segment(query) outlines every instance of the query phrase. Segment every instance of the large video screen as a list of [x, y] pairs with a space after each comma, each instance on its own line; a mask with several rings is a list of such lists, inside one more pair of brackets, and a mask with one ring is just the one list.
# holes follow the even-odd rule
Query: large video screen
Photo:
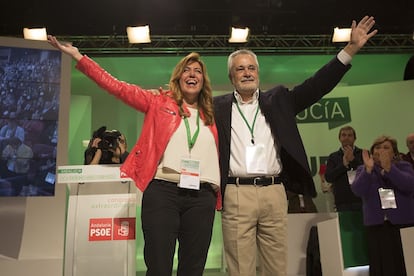
[[62, 89], [62, 54], [42, 42], [38, 44], [20, 39], [4, 39], [5, 43], [0, 38], [0, 196], [54, 196], [55, 191], [57, 160], [58, 143], [60, 139], [59, 126], [60, 97]]

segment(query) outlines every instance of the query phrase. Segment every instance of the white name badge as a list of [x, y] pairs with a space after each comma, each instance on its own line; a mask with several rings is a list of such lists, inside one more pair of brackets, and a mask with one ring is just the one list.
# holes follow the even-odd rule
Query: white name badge
[[246, 165], [247, 173], [252, 174], [267, 174], [267, 170], [266, 153], [264, 144], [254, 144], [256, 145], [247, 146], [246, 149]]
[[378, 190], [381, 202], [381, 205], [382, 209], [396, 209], [397, 207], [396, 203], [395, 196], [393, 189], [389, 189], [379, 188]]
[[200, 162], [199, 160], [187, 159], [183, 158], [182, 160], [181, 158], [181, 163], [180, 182], [178, 183], [178, 187], [188, 189], [199, 190], [200, 188]]

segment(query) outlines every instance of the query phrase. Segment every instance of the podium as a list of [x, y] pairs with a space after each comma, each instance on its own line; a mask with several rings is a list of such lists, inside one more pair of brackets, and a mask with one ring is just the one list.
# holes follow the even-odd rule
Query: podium
[[117, 276], [136, 276], [135, 262], [136, 254], [135, 250], [136, 244], [136, 208], [138, 201], [140, 205], [142, 195], [136, 188], [135, 183], [129, 178], [120, 178], [119, 165], [87, 165], [85, 166], [59, 166], [58, 171], [58, 183], [67, 185], [68, 200], [65, 240], [64, 276], [87, 276], [94, 275]]
[[414, 264], [412, 261], [414, 257], [414, 249], [412, 245], [413, 245], [414, 241], [414, 227], [410, 227], [408, 228], [404, 228], [400, 230], [401, 233], [401, 237], [403, 248], [405, 262], [407, 275], [410, 276], [414, 276]]
[[334, 218], [317, 223], [321, 265], [323, 275], [332, 275], [339, 276], [352, 275], [352, 270], [357, 269], [358, 275], [367, 275], [362, 273], [368, 270], [368, 253], [365, 228], [363, 224], [362, 212], [354, 211], [336, 213]]

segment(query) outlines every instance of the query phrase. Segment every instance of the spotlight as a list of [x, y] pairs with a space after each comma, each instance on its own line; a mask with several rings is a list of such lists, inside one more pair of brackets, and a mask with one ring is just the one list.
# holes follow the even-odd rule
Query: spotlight
[[47, 40], [47, 35], [46, 28], [24, 28], [23, 31], [23, 35], [25, 39], [34, 40]]
[[127, 27], [127, 34], [129, 42], [130, 43], [147, 43], [151, 42], [150, 36], [150, 32], [149, 27], [147, 24], [146, 26], [132, 27]]
[[340, 28], [336, 27], [335, 29], [334, 27], [334, 34], [333, 32], [332, 42], [349, 42], [351, 37], [351, 28]]
[[231, 36], [229, 39], [229, 43], [243, 43], [247, 42], [247, 40], [249, 33], [249, 28], [236, 28], [232, 27], [231, 30]]

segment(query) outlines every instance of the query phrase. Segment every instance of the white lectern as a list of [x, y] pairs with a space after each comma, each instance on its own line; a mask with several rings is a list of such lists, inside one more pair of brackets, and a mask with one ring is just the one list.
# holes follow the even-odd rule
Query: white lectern
[[410, 227], [408, 228], [404, 228], [400, 230], [401, 234], [401, 237], [403, 248], [405, 262], [407, 275], [409, 276], [413, 276], [414, 274], [414, 264], [412, 260], [414, 259], [414, 249], [412, 245], [413, 245], [414, 241], [414, 227]]
[[119, 165], [88, 165], [86, 166], [59, 166], [58, 171], [58, 184], [67, 184], [68, 194], [68, 201], [67, 220], [65, 240], [64, 276], [87, 276], [94, 275], [117, 276], [136, 276], [135, 259], [136, 254], [135, 250], [136, 206], [140, 200], [141, 194], [137, 192], [135, 184], [130, 178], [120, 178]]

